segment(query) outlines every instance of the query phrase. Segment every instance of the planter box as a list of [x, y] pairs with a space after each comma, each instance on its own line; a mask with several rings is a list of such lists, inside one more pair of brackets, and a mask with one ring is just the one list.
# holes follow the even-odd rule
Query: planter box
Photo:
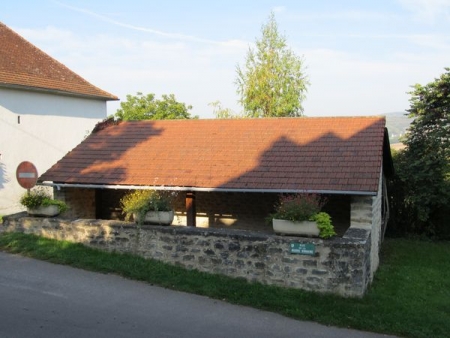
[[[152, 211], [146, 213], [143, 223], [153, 224], [164, 225], [169, 225], [173, 222], [174, 216], [174, 211], [162, 211], [154, 212], [156, 211]], [[136, 222], [138, 222], [140, 217], [136, 214], [134, 214], [134, 218]]]
[[59, 212], [59, 207], [55, 205], [50, 205], [44, 207], [44, 206], [34, 209], [27, 208], [27, 212], [29, 215], [36, 216], [52, 217], [57, 215], [61, 212]]
[[311, 221], [294, 222], [286, 220], [273, 219], [273, 229], [275, 233], [310, 237], [318, 237], [320, 232], [320, 231], [316, 223]]

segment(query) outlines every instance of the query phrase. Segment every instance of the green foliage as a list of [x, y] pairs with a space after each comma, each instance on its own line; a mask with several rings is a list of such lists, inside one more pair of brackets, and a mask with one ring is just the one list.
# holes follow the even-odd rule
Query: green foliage
[[428, 338], [447, 338], [450, 331], [449, 309], [450, 299], [450, 246], [448, 242], [437, 242], [396, 239], [387, 239], [383, 244], [380, 266], [366, 295], [361, 299], [347, 298], [295, 289], [250, 283], [244, 280], [192, 270], [188, 270], [154, 260], [115, 252], [105, 252], [74, 243], [60, 241], [19, 233], [2, 233], [0, 237], [0, 250], [24, 255], [57, 263], [100, 272], [118, 274], [130, 279], [139, 280], [171, 289], [198, 294], [240, 305], [253, 307], [277, 313], [300, 320], [316, 321], [325, 325], [342, 327], [407, 337]]
[[336, 235], [329, 214], [320, 211], [327, 201], [326, 199], [316, 194], [290, 194], [286, 195], [280, 195], [279, 201], [275, 206], [276, 212], [269, 216], [268, 220], [277, 219], [288, 220], [294, 222], [311, 221], [315, 221], [320, 231], [319, 236], [322, 238], [329, 238]]
[[336, 235], [336, 233], [332, 224], [330, 215], [328, 213], [324, 212], [319, 212], [311, 217], [310, 220], [314, 221], [316, 222], [320, 232], [319, 235], [322, 238], [327, 239], [332, 237]]
[[401, 227], [405, 232], [423, 235], [450, 238], [450, 228], [446, 225], [450, 216], [450, 81], [450, 69], [446, 68], [446, 72], [433, 82], [423, 86], [416, 84], [411, 94], [409, 115], [415, 118], [404, 141], [406, 149], [398, 154], [395, 160], [396, 170], [396, 176], [391, 183], [394, 193], [393, 202], [399, 209], [395, 226]]
[[288, 194], [284, 195], [280, 195], [279, 200], [275, 207], [276, 212], [269, 217], [273, 218], [294, 221], [307, 221], [313, 216], [320, 212], [321, 209], [326, 202], [326, 201], [318, 195], [314, 194]]
[[192, 108], [192, 106], [186, 106], [186, 104], [178, 102], [173, 94], [167, 95], [163, 95], [161, 100], [156, 99], [154, 94], [143, 95], [140, 91], [135, 96], [131, 95], [126, 96], [127, 100], [125, 102], [121, 102], [121, 108], [117, 110], [115, 117], [120, 120], [128, 121], [143, 120], [183, 119], [190, 119], [191, 117], [189, 112]]
[[24, 206], [30, 209], [35, 209], [40, 207], [44, 207], [52, 205], [58, 206], [60, 213], [64, 212], [68, 209], [67, 205], [63, 201], [52, 199], [51, 195], [47, 191], [40, 187], [29, 191], [20, 197], [20, 203]]
[[150, 211], [172, 211], [171, 200], [171, 196], [167, 193], [157, 191], [153, 190], [134, 190], [123, 197], [120, 202], [124, 213], [126, 214], [126, 220], [130, 220], [134, 213], [136, 214], [140, 224], [144, 218], [146, 213]]
[[92, 133], [95, 133], [114, 125], [118, 125], [120, 122], [120, 120], [115, 120], [114, 116], [110, 115], [112, 116], [109, 116], [105, 119], [104, 120], [97, 123], [94, 127], [92, 131]]
[[256, 51], [250, 48], [248, 52], [244, 69], [237, 65], [237, 91], [240, 96], [240, 102], [243, 106], [247, 117], [294, 117], [301, 116], [303, 112], [302, 104], [309, 82], [304, 71], [303, 59], [287, 47], [286, 38], [278, 32], [278, 27], [273, 13], [270, 14], [267, 24], [262, 26], [262, 39], [256, 41]]
[[216, 101], [208, 104], [209, 106], [213, 107], [213, 113], [217, 119], [228, 119], [241, 118], [245, 117], [240, 114], [234, 113], [230, 108], [226, 108], [222, 107], [222, 105], [220, 101]]
[[396, 151], [391, 149], [395, 171], [395, 175], [387, 181], [387, 190], [389, 194], [389, 199], [390, 213], [389, 224], [387, 228], [387, 235], [396, 237], [403, 236], [409, 233], [420, 233], [420, 229], [415, 229], [417, 221], [417, 217], [411, 205], [406, 202], [407, 187], [407, 183], [400, 178], [406, 176], [405, 170], [408, 170], [408, 163], [405, 157], [405, 151]]

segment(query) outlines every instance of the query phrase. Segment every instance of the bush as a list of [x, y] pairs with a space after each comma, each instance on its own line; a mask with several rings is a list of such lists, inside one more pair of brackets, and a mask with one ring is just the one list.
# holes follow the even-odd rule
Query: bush
[[449, 129], [450, 121], [450, 68], [446, 68], [444, 73], [438, 78], [424, 86], [418, 84], [414, 85], [411, 93], [409, 116], [414, 118], [404, 140], [406, 147], [403, 151], [396, 155], [396, 176], [391, 182], [391, 199], [395, 208], [392, 222], [394, 231], [403, 234], [411, 234], [442, 239], [450, 238], [450, 228], [447, 223], [450, 216], [450, 147]]
[[24, 194], [20, 199], [20, 203], [24, 206], [29, 209], [36, 209], [40, 207], [44, 207], [52, 205], [56, 205], [58, 207], [60, 214], [68, 209], [67, 205], [62, 201], [56, 200], [52, 198], [50, 194], [41, 187], [30, 191]]
[[138, 215], [138, 219], [144, 219], [146, 213], [150, 211], [172, 211], [171, 198], [170, 194], [153, 190], [135, 190], [125, 195], [121, 200], [121, 204], [123, 211], [126, 215], [126, 220], [130, 220], [133, 215], [134, 214]]
[[[386, 231], [386, 235], [392, 237], [416, 236], [437, 239], [450, 239], [450, 227], [447, 225], [450, 214], [450, 206], [446, 205], [436, 206], [430, 209], [429, 216], [424, 220], [420, 215], [420, 209], [425, 207], [425, 200], [417, 199], [417, 195], [419, 194], [417, 186], [412, 178], [416, 174], [411, 172], [410, 159], [405, 151], [393, 152], [393, 157], [396, 174], [388, 181], [389, 204], [391, 212], [388, 226]], [[443, 186], [442, 189], [448, 189], [445, 186], [447, 182], [442, 182]], [[423, 182], [424, 186], [427, 183]]]
[[311, 220], [313, 220], [316, 222], [320, 232], [319, 236], [326, 239], [332, 237], [336, 235], [336, 233], [332, 224], [330, 215], [328, 213], [324, 212], [319, 212], [319, 213], [311, 217]]

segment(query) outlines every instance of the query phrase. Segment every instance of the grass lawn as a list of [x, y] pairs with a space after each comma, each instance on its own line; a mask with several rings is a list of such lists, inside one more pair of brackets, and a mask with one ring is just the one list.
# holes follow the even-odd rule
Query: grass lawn
[[146, 260], [137, 256], [103, 252], [76, 244], [16, 233], [0, 233], [0, 250], [85, 269], [107, 273], [115, 273], [131, 279], [141, 280], [168, 288], [204, 295], [236, 304], [244, 305], [279, 313], [296, 319], [317, 321], [323, 324], [398, 335], [408, 337], [450, 337], [450, 242], [434, 242], [399, 239], [387, 239], [383, 245], [381, 264], [374, 281], [365, 297], [361, 299], [353, 299], [258, 284], [250, 284], [243, 280], [193, 271], [151, 260]]

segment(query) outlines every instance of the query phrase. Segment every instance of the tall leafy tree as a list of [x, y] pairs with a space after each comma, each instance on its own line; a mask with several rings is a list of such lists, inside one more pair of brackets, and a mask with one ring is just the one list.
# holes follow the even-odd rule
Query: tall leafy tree
[[167, 95], [162, 95], [162, 99], [156, 99], [154, 94], [149, 94], [145, 95], [138, 91], [136, 95], [126, 95], [127, 100], [119, 105], [122, 107], [115, 112], [115, 117], [120, 120], [151, 120], [174, 119], [187, 119], [192, 118], [189, 112], [193, 107], [190, 105], [186, 106], [186, 104], [178, 102], [173, 94]]
[[301, 116], [304, 110], [302, 105], [309, 83], [305, 72], [303, 59], [295, 54], [286, 44], [286, 38], [278, 32], [278, 27], [273, 13], [271, 13], [267, 23], [262, 26], [262, 36], [260, 40], [256, 40], [256, 50], [249, 48], [244, 68], [237, 66], [237, 91], [240, 96], [240, 101], [247, 116], [252, 117], [282, 117], [286, 116], [293, 117]]
[[404, 188], [404, 207], [414, 214], [412, 227], [414, 232], [425, 233], [442, 236], [443, 232], [450, 237], [450, 228], [447, 224], [447, 230], [444, 226], [450, 216], [450, 84], [450, 68], [446, 68], [444, 73], [438, 78], [424, 86], [416, 84], [411, 94], [409, 114], [415, 118], [404, 141], [407, 146], [398, 163], [398, 174]]

